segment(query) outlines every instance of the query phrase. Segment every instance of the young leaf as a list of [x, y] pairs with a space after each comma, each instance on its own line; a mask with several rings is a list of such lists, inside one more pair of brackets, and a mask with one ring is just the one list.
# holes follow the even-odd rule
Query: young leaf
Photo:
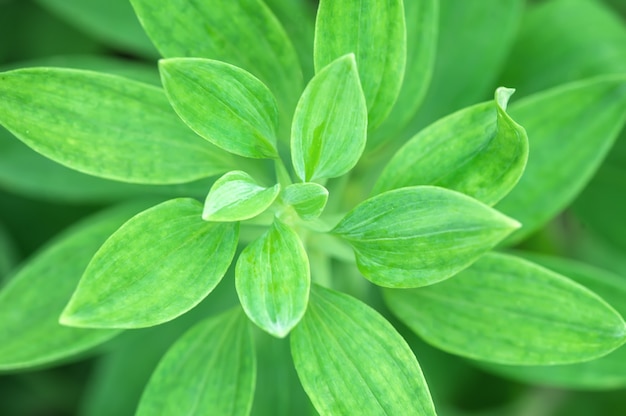
[[36, 68], [10, 71], [0, 74], [0, 123], [26, 144], [47, 157], [79, 171], [106, 178], [129, 182], [152, 184], [165, 184], [186, 182], [227, 171], [234, 162], [231, 156], [201, 139], [183, 124], [172, 110], [163, 92], [158, 88], [119, 77], [89, 71], [47, 68]]
[[65, 327], [59, 324], [58, 319], [90, 259], [107, 237], [126, 220], [145, 207], [145, 203], [133, 203], [108, 210], [98, 214], [69, 229], [24, 264], [10, 280], [0, 293], [0, 370], [7, 370], [25, 368], [46, 364], [75, 355], [107, 340], [118, 334], [119, 330], [91, 330]]
[[262, 329], [279, 338], [285, 337], [303, 316], [307, 306], [310, 286], [310, 274], [307, 254], [296, 232], [276, 218], [273, 225], [267, 232], [244, 249], [240, 255], [236, 265], [236, 288], [243, 308], [250, 319]]
[[232, 153], [253, 158], [274, 158], [278, 156], [276, 146], [276, 134], [278, 127], [278, 109], [273, 95], [263, 83], [244, 70], [222, 62], [197, 58], [175, 58], [158, 61], [164, 87], [172, 106], [185, 123], [197, 133], [215, 145]]
[[368, 306], [345, 294], [314, 286], [307, 312], [301, 322], [294, 330], [291, 337], [291, 346], [294, 363], [302, 384], [318, 412], [323, 415], [353, 414], [357, 408], [360, 414], [369, 415], [387, 414], [392, 415], [435, 415], [434, 407], [425, 381], [418, 363], [410, 348], [389, 322]]
[[287, 115], [292, 114], [298, 95], [302, 89], [302, 75], [297, 55], [285, 31], [267, 6], [260, 0], [214, 0], [209, 3], [202, 0], [169, 0], [165, 2], [155, 2], [151, 0], [130, 0], [146, 32], [164, 57], [191, 57], [208, 58], [226, 62], [248, 71], [267, 84], [278, 99], [282, 111]]
[[285, 188], [281, 196], [284, 202], [289, 205], [293, 206], [300, 217], [305, 220], [317, 218], [323, 211], [327, 202], [329, 194], [327, 189], [316, 183], [307, 182], [292, 184]]
[[[543, 225], [569, 204], [589, 180], [607, 153], [626, 120], [626, 77], [622, 75], [600, 77], [565, 85], [529, 97], [519, 101], [510, 107], [510, 112], [527, 130], [532, 152], [523, 175], [514, 189], [495, 207], [503, 212], [518, 219], [524, 226], [508, 239], [508, 243], [519, 241]], [[588, 114], [596, 115], [589, 119]]]
[[506, 112], [507, 102], [514, 90], [500, 87], [496, 91], [494, 101], [469, 107], [440, 120], [422, 131], [415, 136], [401, 148], [386, 166], [376, 184], [374, 192], [379, 193], [387, 190], [416, 185], [435, 185], [445, 187], [464, 193], [477, 199], [488, 205], [493, 205], [505, 196], [516, 184], [524, 171], [528, 155], [528, 139], [524, 128], [517, 124]]
[[206, 221], [239, 221], [255, 217], [263, 212], [270, 207], [280, 192], [280, 185], [276, 184], [268, 189], [257, 184], [251, 176], [242, 171], [232, 171], [219, 178], [212, 186], [206, 199], [202, 215], [202, 219]]
[[321, 0], [318, 10], [315, 29], [314, 58], [316, 73], [337, 59], [347, 54], [354, 53], [367, 104], [368, 120], [368, 128], [372, 130], [380, 125], [390, 112], [399, 94], [405, 72], [406, 54], [406, 33], [403, 4], [402, 0], [347, 0], [341, 1]]
[[404, 288], [428, 285], [450, 277], [468, 266], [519, 226], [517, 222], [467, 196], [447, 189], [428, 186], [402, 188], [386, 192], [363, 202], [346, 215], [335, 228], [332, 233], [346, 240], [354, 249], [358, 267], [362, 274], [377, 285]]
[[361, 88], [354, 55], [350, 54], [336, 60], [317, 73], [308, 85], [300, 98], [293, 120], [291, 138], [291, 154], [296, 174], [304, 181], [341, 176], [349, 171], [358, 161], [366, 144], [367, 116], [365, 102]]
[[527, 261], [509, 255], [489, 253], [453, 278], [431, 287], [409, 290], [389, 290], [385, 292], [386, 303], [393, 313], [425, 340], [445, 351], [470, 358], [496, 363], [519, 365], [546, 365], [571, 363], [589, 360], [605, 355], [626, 342], [626, 325], [620, 315], [596, 294], [562, 276]]
[[156, 325], [173, 319], [193, 308], [215, 288], [229, 267], [237, 245], [238, 233], [238, 223], [207, 223], [201, 219], [202, 205], [194, 199], [181, 198], [165, 202], [141, 213], [131, 219], [112, 235], [98, 251], [89, 264], [75, 292], [61, 317], [61, 323], [71, 326], [105, 328], [138, 328]]
[[163, 358], [152, 376], [141, 399], [136, 416], [160, 415], [167, 416], [177, 416], [182, 414], [191, 416], [212, 415], [248, 415], [251, 409], [256, 377], [256, 359], [251, 331], [248, 323], [240, 309], [236, 309], [200, 322], [181, 337], [170, 349]]

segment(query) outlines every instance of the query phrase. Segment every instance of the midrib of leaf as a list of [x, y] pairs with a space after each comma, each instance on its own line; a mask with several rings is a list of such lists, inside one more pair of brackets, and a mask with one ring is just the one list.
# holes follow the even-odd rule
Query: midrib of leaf
[[[448, 229], [439, 231], [435, 231], [409, 236], [388, 237], [368, 238], [352, 238], [346, 237], [346, 239], [350, 241], [371, 243], [372, 242], [397, 241], [405, 241], [419, 239], [425, 237], [431, 237], [450, 233], [473, 232], [483, 230], [488, 227], [480, 226], [475, 227], [459, 228], [452, 229]], [[398, 228], [401, 228], [402, 223], [398, 224]]]

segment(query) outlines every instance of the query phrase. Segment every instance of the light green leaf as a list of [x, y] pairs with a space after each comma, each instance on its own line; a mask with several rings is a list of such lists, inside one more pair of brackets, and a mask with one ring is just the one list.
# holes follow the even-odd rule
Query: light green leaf
[[389, 322], [365, 304], [345, 294], [314, 286], [312, 291], [309, 307], [302, 321], [294, 330], [291, 337], [291, 346], [294, 363], [303, 386], [320, 415], [342, 415], [353, 414], [356, 408], [361, 415], [435, 415], [434, 407], [425, 381], [418, 363], [410, 348]]
[[328, 190], [323, 186], [316, 183], [308, 182], [303, 183], [297, 183], [287, 186], [281, 195], [284, 203], [293, 206], [295, 210], [301, 218], [307, 220], [319, 217], [325, 208], [329, 194]]
[[471, 264], [519, 226], [517, 222], [465, 195], [442, 188], [427, 186], [416, 186], [389, 191], [362, 202], [341, 220], [332, 233], [346, 240], [354, 248], [357, 264], [362, 274], [377, 285], [402, 288], [424, 286], [449, 278]]
[[62, 164], [88, 174], [121, 181], [152, 184], [166, 184], [187, 182], [227, 171], [229, 166], [235, 163], [232, 157], [198, 137], [181, 122], [172, 110], [162, 90], [152, 86], [123, 78], [89, 71], [47, 68], [33, 68], [0, 73], [0, 123], [21, 140], [38, 152]]
[[402, 0], [346, 0], [342, 1], [328, 0], [321, 0], [318, 10], [315, 30], [314, 59], [316, 72], [320, 72], [325, 67], [337, 59], [347, 54], [354, 53], [367, 104], [368, 118], [368, 128], [372, 130], [380, 125], [390, 112], [399, 94], [405, 72], [406, 56], [406, 31], [403, 4]]
[[256, 359], [251, 331], [248, 323], [240, 309], [238, 308], [200, 322], [181, 337], [168, 351], [153, 374], [140, 401], [136, 416], [167, 415], [177, 416], [182, 415], [194, 416], [215, 415], [248, 415], [251, 409], [256, 377]]
[[241, 304], [249, 318], [262, 329], [279, 338], [285, 337], [304, 315], [309, 297], [310, 281], [309, 264], [306, 251], [297, 233], [287, 225], [276, 218], [271, 228], [259, 238], [246, 247], [240, 255], [236, 265], [236, 286]]
[[470, 358], [496, 363], [520, 365], [547, 365], [571, 363], [589, 360], [605, 355], [626, 342], [626, 324], [616, 311], [594, 293], [564, 277], [527, 261], [509, 255], [489, 253], [453, 278], [431, 287], [409, 290], [389, 290], [385, 292], [386, 305], [409, 327], [428, 342], [445, 351]]
[[[509, 112], [528, 132], [531, 151], [525, 171], [516, 187], [495, 207], [520, 221], [524, 225], [507, 241], [511, 243], [519, 241], [539, 228], [556, 215], [570, 203], [589, 180], [607, 153], [626, 120], [626, 77], [622, 75], [601, 77], [565, 85], [530, 96], [511, 105]], [[590, 119], [589, 114], [595, 114]]]
[[267, 188], [258, 185], [252, 177], [243, 171], [232, 171], [219, 178], [212, 186], [206, 199], [202, 215], [202, 219], [206, 221], [239, 221], [251, 218], [260, 214], [270, 207], [280, 192], [280, 184]]
[[278, 100], [282, 112], [289, 119], [302, 88], [302, 74], [295, 50], [283, 28], [267, 6], [260, 0], [215, 0], [208, 2], [201, 0], [169, 0], [165, 2], [155, 2], [151, 0], [130, 0], [146, 32], [164, 57], [189, 57], [208, 58], [226, 62], [249, 71], [269, 86]]
[[0, 370], [20, 369], [50, 363], [85, 351], [119, 334], [119, 330], [100, 330], [69, 328], [59, 324], [58, 319], [90, 259], [107, 237], [127, 219], [145, 207], [145, 203], [133, 203], [108, 210], [98, 214], [70, 228], [26, 262], [14, 275], [0, 293]]
[[[621, 388], [626, 387], [626, 346], [623, 346], [605, 356], [595, 360], [575, 364], [550, 366], [524, 366], [482, 365], [489, 370], [519, 380], [539, 384], [572, 389], [598, 389]], [[523, 257], [570, 278], [599, 295], [610, 304], [624, 317], [626, 316], [626, 280], [622, 277], [582, 263], [568, 259], [523, 252], [515, 252]]]
[[230, 152], [243, 156], [255, 158], [277, 158], [276, 137], [278, 126], [278, 109], [272, 93], [263, 83], [244, 70], [222, 62], [197, 58], [174, 58], [159, 61], [159, 65], [165, 90], [174, 109], [190, 128], [213, 144]]
[[305, 89], [299, 102], [293, 119], [291, 139], [291, 154], [296, 174], [304, 181], [341, 176], [354, 167], [362, 154], [366, 141], [367, 119], [366, 107], [353, 53], [336, 60], [317, 73]]
[[416, 185], [435, 185], [445, 187], [464, 193], [477, 199], [488, 205], [493, 205], [501, 199], [515, 186], [522, 174], [528, 157], [528, 139], [524, 128], [517, 124], [506, 112], [507, 102], [514, 90], [501, 87], [496, 91], [494, 101], [469, 107], [440, 120], [422, 131], [415, 136], [401, 148], [386, 166], [376, 184], [374, 192], [379, 193], [387, 190]]
[[238, 223], [208, 223], [201, 219], [202, 205], [194, 199], [181, 198], [165, 202], [141, 213], [131, 219], [112, 235], [98, 251], [89, 264], [75, 292], [61, 317], [61, 322], [66, 325], [81, 327], [114, 328], [138, 328], [156, 325], [171, 320], [193, 308], [215, 288], [229, 267], [237, 245], [238, 233]]

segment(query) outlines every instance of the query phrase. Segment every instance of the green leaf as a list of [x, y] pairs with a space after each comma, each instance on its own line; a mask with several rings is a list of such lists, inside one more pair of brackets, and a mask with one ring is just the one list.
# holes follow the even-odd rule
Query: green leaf
[[99, 330], [68, 328], [59, 324], [58, 319], [90, 259], [107, 237], [126, 220], [144, 207], [146, 203], [133, 203], [108, 210], [93, 216], [70, 228], [26, 262], [14, 275], [0, 293], [0, 370], [22, 369], [49, 363], [83, 352], [119, 334], [119, 330]]
[[239, 221], [251, 218], [260, 214], [270, 207], [280, 192], [280, 184], [267, 188], [258, 185], [252, 177], [243, 171], [232, 171], [219, 178], [212, 186], [206, 199], [202, 215], [202, 218], [206, 221]]
[[224, 172], [235, 162], [230, 156], [198, 137], [181, 122], [172, 110], [163, 92], [156, 87], [115, 76], [80, 70], [45, 68], [33, 68], [0, 73], [0, 123], [21, 140], [38, 152], [55, 161], [82, 172], [110, 179], [147, 184], [166, 184], [186, 182]]
[[366, 141], [367, 119], [365, 100], [360, 84], [354, 54], [349, 54], [336, 60], [320, 71], [316, 75], [307, 86], [300, 99], [293, 119], [291, 141], [291, 154], [296, 174], [304, 181], [342, 176], [356, 165], [364, 149]]
[[301, 218], [307, 220], [319, 217], [325, 208], [329, 194], [328, 190], [323, 186], [316, 183], [308, 182], [303, 183], [297, 183], [287, 186], [281, 195], [284, 203], [293, 206], [295, 210]]
[[493, 205], [505, 196], [515, 185], [522, 175], [528, 156], [528, 139], [524, 128], [517, 124], [506, 112], [507, 102], [514, 90], [500, 87], [496, 91], [494, 101], [469, 107], [440, 120], [422, 131], [415, 136], [401, 148], [386, 166], [376, 184], [374, 192], [377, 193], [406, 186], [423, 185], [435, 185], [445, 187], [464, 193], [477, 199], [488, 205]]
[[174, 109], [187, 125], [211, 143], [232, 153], [253, 158], [277, 158], [276, 139], [278, 124], [278, 109], [272, 93], [263, 83], [244, 70], [222, 62], [197, 58], [173, 58], [159, 61], [159, 65], [165, 90]]
[[8, 233], [6, 229], [2, 223], [0, 223], [0, 286], [9, 272], [15, 265], [17, 261], [17, 254], [13, 242]]
[[238, 223], [208, 223], [201, 219], [202, 205], [194, 199], [182, 198], [165, 202], [141, 213], [131, 219], [112, 235], [98, 251], [89, 264], [75, 292], [61, 317], [61, 322], [69, 326], [108, 328], [138, 328], [156, 325], [171, 320], [193, 308], [215, 288], [229, 267], [237, 245], [238, 233]]
[[447, 189], [428, 186], [417, 186], [389, 191], [362, 202], [342, 219], [332, 232], [350, 243], [354, 249], [358, 267], [362, 274], [377, 285], [389, 287], [414, 287], [427, 285], [449, 278], [468, 266], [520, 225], [516, 222], [468, 196]]
[[571, 363], [589, 360], [605, 355], [626, 342], [626, 324], [616, 311], [594, 293], [564, 277], [527, 261], [509, 255], [489, 253], [453, 278], [431, 287], [409, 290], [387, 290], [385, 296], [387, 305], [397, 317], [428, 342], [442, 350], [469, 358], [502, 364], [525, 365], [547, 365]]
[[[516, 187], [495, 207], [520, 221], [524, 225], [507, 241], [511, 243], [519, 241], [548, 222], [571, 202], [589, 180], [607, 153], [626, 120], [626, 77], [619, 75], [601, 77], [565, 85], [520, 100], [510, 107], [510, 114], [527, 129], [531, 151], [525, 171]], [[592, 119], [587, 116], [594, 113]]]
[[298, 95], [302, 89], [302, 74], [295, 50], [283, 28], [267, 6], [260, 0], [214, 0], [209, 3], [201, 0], [169, 0], [165, 2], [155, 2], [151, 0], [130, 0], [146, 32], [164, 57], [189, 57], [208, 58], [226, 62], [249, 71], [269, 86], [279, 102], [282, 111], [288, 116], [292, 114]]
[[251, 409], [256, 377], [256, 359], [251, 331], [248, 323], [240, 309], [238, 308], [200, 322], [186, 333], [171, 347], [159, 364], [152, 376], [141, 399], [136, 416], [165, 415], [248, 415]]
[[[603, 357], [595, 360], [575, 364], [550, 366], [507, 366], [491, 364], [484, 367], [490, 371], [516, 379], [532, 383], [572, 389], [598, 389], [621, 388], [626, 387], [626, 346], [623, 346]], [[543, 266], [568, 277], [599, 295], [610, 304], [624, 317], [626, 316], [626, 280], [622, 277], [573, 260], [530, 253], [516, 252], [516, 253]]]
[[240, 255], [236, 265], [236, 286], [241, 304], [249, 318], [262, 329], [279, 338], [285, 337], [300, 320], [305, 312], [309, 296], [310, 282], [309, 264], [306, 251], [297, 233], [287, 225], [276, 218], [271, 228], [264, 234], [245, 248]]
[[314, 286], [308, 309], [301, 323], [295, 328], [291, 337], [291, 346], [294, 363], [303, 386], [320, 415], [336, 415], [353, 414], [356, 408], [363, 415], [405, 415], [435, 415], [434, 407], [425, 381], [418, 363], [410, 348], [389, 322], [365, 304], [345, 294]]
[[403, 4], [402, 0], [347, 0], [341, 1], [321, 0], [318, 10], [315, 30], [314, 59], [316, 72], [320, 72], [325, 67], [337, 59], [347, 54], [354, 53], [367, 104], [368, 118], [368, 128], [372, 130], [380, 125], [390, 112], [399, 94], [405, 72], [406, 56], [406, 31]]

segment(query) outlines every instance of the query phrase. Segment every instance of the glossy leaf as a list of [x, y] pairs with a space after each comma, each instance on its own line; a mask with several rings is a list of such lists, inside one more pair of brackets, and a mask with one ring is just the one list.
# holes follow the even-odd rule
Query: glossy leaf
[[291, 138], [291, 154], [296, 174], [304, 181], [341, 176], [349, 171], [358, 161], [365, 147], [367, 124], [367, 111], [353, 53], [334, 61], [318, 73], [307, 86], [300, 99], [293, 120]]
[[523, 173], [528, 156], [528, 139], [524, 128], [517, 124], [506, 112], [507, 101], [514, 90], [500, 87], [496, 92], [494, 101], [473, 106], [442, 119], [420, 132], [402, 147], [385, 167], [375, 186], [375, 193], [407, 186], [422, 185], [436, 185], [459, 191], [475, 198], [488, 205], [493, 205], [505, 196], [515, 185]]
[[237, 245], [238, 223], [207, 223], [201, 219], [202, 206], [194, 199], [180, 198], [165, 202], [141, 213], [131, 219], [112, 235], [98, 251], [89, 264], [75, 292], [61, 317], [61, 322], [66, 325], [81, 327], [114, 328], [138, 328], [156, 325], [171, 320], [193, 308], [213, 290], [226, 272], [232, 260]]
[[356, 408], [363, 415], [395, 414], [435, 415], [434, 407], [425, 381], [418, 363], [410, 348], [389, 322], [368, 306], [345, 294], [314, 286], [312, 291], [309, 307], [302, 321], [294, 330], [291, 337], [291, 348], [295, 366], [303, 386], [320, 415], [352, 414]]
[[285, 188], [281, 196], [286, 204], [291, 205], [302, 219], [313, 219], [319, 217], [325, 208], [329, 194], [328, 190], [321, 185], [309, 181], [304, 183], [295, 183]]
[[164, 57], [189, 57], [208, 58], [226, 62], [249, 71], [269, 86], [279, 101], [282, 110], [288, 116], [292, 112], [302, 87], [302, 76], [297, 55], [285, 31], [267, 6], [260, 0], [233, 1], [229, 0], [215, 0], [209, 3], [201, 0], [169, 0], [165, 2], [155, 2], [151, 0], [130, 0], [146, 32]]
[[354, 53], [367, 104], [368, 120], [368, 128], [372, 130], [380, 125], [390, 112], [399, 94], [405, 72], [406, 56], [406, 32], [403, 3], [401, 0], [347, 0], [341, 1], [321, 0], [318, 8], [315, 31], [314, 58], [316, 72], [320, 72], [325, 67], [340, 57]]
[[197, 133], [215, 145], [232, 153], [253, 158], [277, 158], [276, 137], [278, 126], [278, 109], [273, 95], [263, 83], [244, 70], [219, 61], [195, 58], [174, 58], [159, 61], [159, 65], [165, 90], [173, 107], [186, 124]]
[[239, 308], [233, 310], [200, 322], [181, 337], [170, 349], [162, 359], [147, 385], [137, 411], [137, 416], [160, 415], [248, 415], [251, 409], [256, 375], [256, 359], [251, 331], [248, 323]]
[[297, 233], [287, 225], [275, 219], [271, 228], [264, 234], [245, 248], [240, 255], [236, 265], [236, 286], [241, 304], [249, 318], [262, 329], [279, 338], [285, 337], [304, 315], [309, 297], [310, 281], [309, 263], [305, 249]]
[[516, 222], [468, 196], [446, 189], [428, 186], [417, 186], [389, 191], [362, 202], [342, 219], [332, 232], [350, 243], [354, 249], [358, 267], [362, 274], [376, 284], [388, 287], [415, 287], [427, 285], [449, 278], [471, 264], [520, 225]]
[[[526, 128], [532, 150], [524, 174], [514, 189], [496, 207], [503, 212], [519, 220], [523, 225], [508, 241], [512, 243], [522, 239], [543, 225], [567, 206], [587, 183], [607, 153], [626, 120], [626, 76], [607, 76], [561, 86], [520, 100], [510, 107], [510, 114]], [[592, 119], [587, 116], [594, 113]]]
[[202, 217], [205, 221], [239, 221], [255, 217], [263, 212], [270, 207], [280, 192], [280, 184], [267, 188], [258, 185], [252, 177], [243, 171], [232, 171], [223, 176], [216, 181], [211, 188], [205, 202]]
[[0, 123], [29, 146], [49, 158], [79, 171], [101, 177], [134, 183], [162, 184], [186, 182], [224, 172], [234, 161], [230, 156], [198, 137], [182, 123], [171, 109], [165, 96], [160, 89], [124, 78], [87, 71], [49, 68], [33, 68], [0, 73]]
[[547, 365], [571, 363], [589, 360], [605, 355], [626, 342], [626, 325], [620, 315], [596, 294], [560, 275], [514, 256], [489, 253], [453, 278], [431, 287], [409, 290], [387, 290], [385, 296], [387, 305], [397, 317], [428, 342], [445, 351], [466, 357], [495, 363], [521, 365]]
[[23, 264], [0, 293], [0, 370], [21, 369], [49, 363], [83, 352], [119, 334], [120, 330], [101, 330], [70, 328], [59, 324], [58, 319], [90, 259], [107, 237], [126, 220], [144, 207], [144, 203], [134, 203], [102, 212], [70, 228]]

